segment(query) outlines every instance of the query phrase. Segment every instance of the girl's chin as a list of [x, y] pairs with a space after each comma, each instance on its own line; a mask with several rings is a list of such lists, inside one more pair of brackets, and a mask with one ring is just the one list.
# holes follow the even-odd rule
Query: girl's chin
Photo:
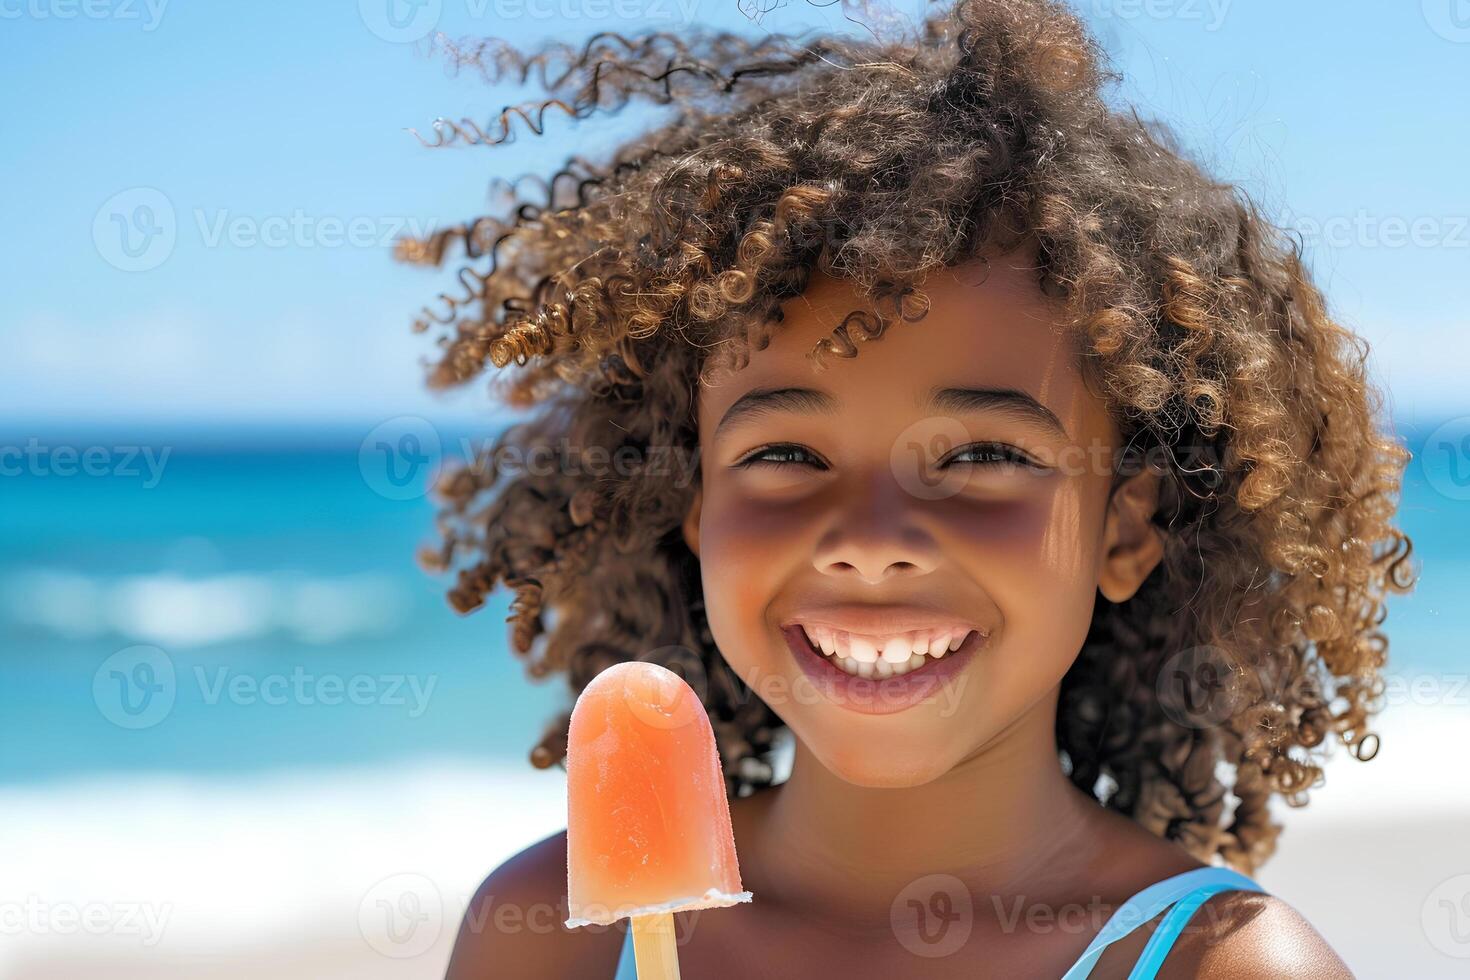
[[806, 748], [824, 768], [843, 781], [863, 788], [910, 788], [924, 785], [944, 775], [960, 760], [950, 759], [947, 751], [917, 746], [912, 751], [896, 752], [871, 752], [855, 751], [852, 744], [816, 744], [806, 741]]

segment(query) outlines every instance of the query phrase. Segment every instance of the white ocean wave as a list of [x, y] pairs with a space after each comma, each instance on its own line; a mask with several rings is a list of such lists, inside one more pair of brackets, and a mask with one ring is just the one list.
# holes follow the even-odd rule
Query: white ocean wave
[[[458, 923], [483, 876], [516, 851], [565, 826], [565, 784], [560, 774], [524, 766], [425, 762], [366, 769], [304, 770], [246, 777], [140, 774], [78, 778], [42, 785], [0, 787], [5, 833], [0, 835], [1, 977], [18, 964], [82, 955], [123, 963], [186, 963], [221, 951], [284, 948], [299, 942], [327, 942], [368, 964], [389, 965], [409, 949], [380, 916], [411, 903], [420, 922], [413, 961], [425, 976], [440, 976]], [[62, 924], [92, 915], [96, 928]]]
[[[339, 976], [441, 977], [458, 922], [482, 877], [511, 854], [566, 825], [563, 776], [518, 765], [423, 761], [368, 768], [305, 770], [259, 775], [118, 774], [1, 788], [0, 909], [15, 924], [0, 944], [0, 977], [15, 965], [46, 961], [116, 965], [115, 976], [185, 976], [204, 954], [240, 964], [232, 978], [271, 963], [272, 977], [315, 977], [312, 957], [328, 950]], [[1436, 976], [1446, 961], [1427, 945], [1418, 925], [1419, 909], [1441, 881], [1470, 870], [1470, 849], [1461, 830], [1470, 818], [1470, 785], [1453, 775], [1463, 769], [1460, 747], [1470, 738], [1470, 715], [1463, 708], [1406, 706], [1382, 718], [1383, 748], [1367, 765], [1341, 755], [1328, 764], [1327, 782], [1305, 810], [1277, 810], [1287, 827], [1278, 857], [1259, 879], [1272, 892], [1298, 905], [1349, 961], [1367, 967], [1392, 952], [1417, 976]], [[1341, 864], [1374, 856], [1370, 886], [1345, 903], [1336, 883]], [[62, 933], [53, 925], [60, 913], [96, 916], [97, 931]], [[1357, 924], [1365, 909], [1381, 923], [1381, 936]], [[545, 919], [560, 910], [518, 910]]]
[[206, 646], [280, 633], [297, 642], [320, 644], [385, 633], [402, 621], [408, 609], [400, 587], [388, 576], [371, 572], [335, 577], [284, 572], [189, 575], [167, 572], [98, 577], [69, 570], [38, 568], [13, 572], [4, 582], [3, 616], [7, 622], [71, 641], [111, 635], [134, 641], [155, 643], [175, 649]]

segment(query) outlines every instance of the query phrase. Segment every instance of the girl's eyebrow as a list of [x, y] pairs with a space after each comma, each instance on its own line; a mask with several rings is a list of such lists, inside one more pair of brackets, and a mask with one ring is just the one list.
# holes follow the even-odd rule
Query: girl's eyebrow
[[[1056, 414], [1026, 392], [1009, 388], [975, 387], [936, 387], [931, 391], [926, 408], [933, 411], [954, 413], [997, 412], [1012, 416], [1019, 421], [1042, 425], [1065, 437], [1067, 433]], [[813, 415], [838, 415], [838, 401], [825, 391], [801, 387], [758, 387], [743, 395], [730, 406], [716, 427], [716, 437], [726, 430], [768, 414], [783, 412]]]
[[969, 412], [997, 412], [1009, 415], [1020, 421], [1038, 424], [1051, 429], [1066, 438], [1068, 434], [1056, 414], [1028, 393], [1017, 389], [981, 387], [977, 388], [935, 388], [931, 393], [929, 403], [931, 409], [942, 412], [964, 413]]
[[716, 427], [715, 436], [728, 429], [768, 414], [783, 412], [830, 415], [838, 414], [837, 402], [830, 394], [817, 389], [798, 387], [764, 388], [758, 387], [743, 395], [732, 404]]

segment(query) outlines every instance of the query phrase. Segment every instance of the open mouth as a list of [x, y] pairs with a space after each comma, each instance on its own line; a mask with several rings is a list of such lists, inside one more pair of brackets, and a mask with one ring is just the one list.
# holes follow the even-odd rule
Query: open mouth
[[970, 627], [918, 630], [883, 635], [861, 634], [813, 624], [797, 623], [780, 629], [804, 674], [831, 700], [845, 707], [868, 714], [888, 714], [934, 698], [945, 681], [958, 675], [989, 638], [987, 630]]
[[821, 653], [833, 666], [852, 676], [881, 679], [905, 675], [959, 651], [974, 635], [985, 636], [984, 632], [975, 628], [929, 629], [884, 635], [861, 634], [819, 625], [797, 624], [812, 649]]

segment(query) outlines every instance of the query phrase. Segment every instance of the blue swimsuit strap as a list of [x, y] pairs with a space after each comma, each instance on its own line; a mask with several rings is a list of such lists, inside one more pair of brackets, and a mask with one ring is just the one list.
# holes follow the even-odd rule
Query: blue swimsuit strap
[[1249, 878], [1227, 868], [1212, 866], [1190, 870], [1163, 880], [1141, 890], [1117, 909], [1071, 969], [1063, 976], [1062, 980], [1080, 980], [1089, 976], [1106, 947], [1128, 935], [1167, 909], [1173, 908], [1154, 932], [1128, 980], [1151, 980], [1157, 973], [1165, 957], [1193, 913], [1212, 895], [1226, 891], [1263, 892], [1262, 888]]
[[1173, 906], [1153, 934], [1130, 975], [1130, 980], [1153, 980], [1178, 936], [1201, 905], [1215, 894], [1226, 891], [1237, 890], [1261, 892], [1261, 888], [1253, 882], [1248, 882], [1251, 887], [1221, 882], [1214, 882], [1197, 888]]
[[[1081, 980], [1089, 976], [1106, 947], [1128, 935], [1167, 909], [1169, 913], [1154, 932], [1130, 975], [1128, 980], [1153, 980], [1175, 941], [1191, 917], [1208, 898], [1222, 891], [1264, 891], [1261, 887], [1249, 878], [1224, 867], [1203, 867], [1167, 878], [1139, 891], [1116, 910], [1078, 960], [1060, 980]], [[637, 980], [634, 949], [629, 931], [625, 936], [614, 980]]]

